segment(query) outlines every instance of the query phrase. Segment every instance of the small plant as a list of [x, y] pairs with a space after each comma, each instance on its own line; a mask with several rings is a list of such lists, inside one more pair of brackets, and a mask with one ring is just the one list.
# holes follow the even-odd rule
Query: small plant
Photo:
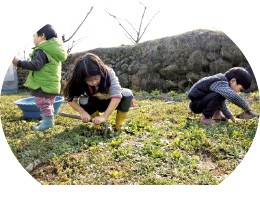
[[171, 97], [175, 97], [179, 95], [178, 94], [176, 91], [173, 90], [167, 93], [167, 95]]
[[161, 91], [157, 90], [153, 90], [150, 95], [151, 95], [151, 97], [155, 98], [160, 96], [161, 95]]

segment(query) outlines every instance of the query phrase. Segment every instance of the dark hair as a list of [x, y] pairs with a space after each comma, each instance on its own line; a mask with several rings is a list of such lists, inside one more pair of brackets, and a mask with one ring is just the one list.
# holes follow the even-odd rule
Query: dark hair
[[42, 36], [44, 34], [46, 38], [46, 40], [48, 40], [52, 38], [57, 38], [57, 34], [55, 30], [52, 25], [48, 24], [47, 24], [39, 30], [37, 31], [37, 35], [40, 36]]
[[240, 67], [234, 67], [228, 70], [228, 71], [224, 73], [226, 78], [227, 78], [229, 82], [232, 78], [235, 78], [238, 84], [242, 85], [245, 90], [249, 89], [251, 85], [252, 78], [250, 74], [244, 68]]
[[110, 81], [108, 75], [107, 67], [101, 59], [96, 55], [92, 53], [87, 53], [82, 57], [78, 58], [78, 59], [73, 69], [72, 75], [67, 84], [64, 90], [64, 95], [66, 99], [71, 101], [71, 100], [74, 96], [78, 96], [82, 94], [83, 93], [86, 86], [86, 84], [85, 80], [90, 77], [92, 76], [101, 75], [101, 80], [99, 86], [99, 91], [102, 92], [107, 92], [110, 86]]

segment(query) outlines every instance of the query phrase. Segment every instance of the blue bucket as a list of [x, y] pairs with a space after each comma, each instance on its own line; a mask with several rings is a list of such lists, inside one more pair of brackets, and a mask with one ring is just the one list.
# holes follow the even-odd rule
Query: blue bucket
[[[39, 109], [36, 105], [35, 99], [34, 97], [30, 97], [28, 98], [20, 99], [14, 102], [22, 111], [23, 115], [24, 118], [29, 119], [36, 119], [41, 118], [41, 114]], [[61, 105], [64, 100], [64, 97], [60, 96], [56, 96], [54, 104], [54, 114], [58, 114], [60, 105]]]

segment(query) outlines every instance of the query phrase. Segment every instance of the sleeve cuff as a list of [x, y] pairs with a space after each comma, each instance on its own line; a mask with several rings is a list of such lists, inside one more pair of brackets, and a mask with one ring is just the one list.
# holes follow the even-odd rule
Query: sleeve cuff
[[121, 96], [111, 96], [111, 99], [116, 98], [122, 99], [121, 98], [123, 97]]
[[21, 67], [22, 61], [20, 59], [17, 64], [17, 67]]

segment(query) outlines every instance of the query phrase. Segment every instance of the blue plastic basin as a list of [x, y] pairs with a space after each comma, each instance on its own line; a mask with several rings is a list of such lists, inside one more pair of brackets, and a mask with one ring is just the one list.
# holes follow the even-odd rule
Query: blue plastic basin
[[[29, 119], [37, 118], [41, 118], [41, 114], [39, 108], [36, 106], [35, 99], [34, 97], [27, 97], [29, 98], [20, 99], [14, 102], [22, 111], [23, 115], [24, 118]], [[56, 98], [54, 104], [54, 114], [58, 114], [60, 105], [61, 105], [64, 100], [64, 97], [60, 96], [56, 96]]]

